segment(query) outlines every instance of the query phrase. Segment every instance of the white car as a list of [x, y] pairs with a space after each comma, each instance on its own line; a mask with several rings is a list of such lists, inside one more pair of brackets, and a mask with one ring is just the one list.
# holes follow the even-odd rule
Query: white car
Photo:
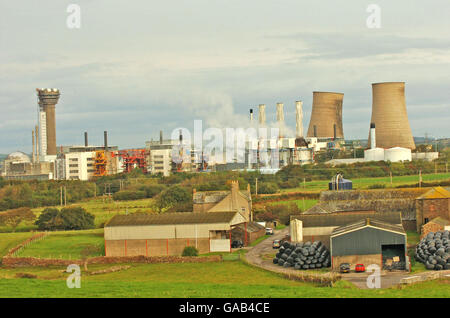
[[266, 228], [266, 235], [273, 235], [274, 233], [272, 228]]

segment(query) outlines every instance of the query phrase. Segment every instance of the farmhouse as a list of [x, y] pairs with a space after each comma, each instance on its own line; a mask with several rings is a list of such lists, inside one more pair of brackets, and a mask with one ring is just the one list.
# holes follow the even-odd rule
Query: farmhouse
[[330, 237], [336, 228], [343, 226], [369, 218], [377, 220], [402, 227], [401, 212], [383, 213], [372, 211], [343, 211], [339, 212], [293, 215], [290, 219], [290, 223], [291, 239], [294, 241], [320, 241], [329, 248], [330, 245]]
[[341, 263], [348, 263], [352, 266], [361, 263], [366, 265], [375, 264], [381, 267], [396, 265], [395, 269], [404, 269], [409, 267], [406, 263], [407, 243], [406, 234], [402, 226], [388, 223], [369, 218], [367, 218], [354, 223], [334, 229], [330, 237], [330, 251], [332, 258], [332, 270], [338, 270]]
[[160, 256], [181, 255], [183, 250], [187, 246], [195, 246], [200, 253], [217, 252], [227, 252], [231, 250], [231, 232], [233, 228], [246, 222], [245, 218], [239, 213], [233, 212], [199, 213], [185, 212], [175, 212], [177, 213], [149, 214], [115, 215], [104, 227], [105, 256], [135, 256], [139, 255], [150, 256]]
[[420, 233], [423, 225], [428, 223], [431, 220], [438, 217], [445, 220], [450, 221], [450, 192], [448, 189], [440, 187], [436, 187], [431, 189], [427, 192], [420, 196], [416, 200], [416, 215], [417, 231]]

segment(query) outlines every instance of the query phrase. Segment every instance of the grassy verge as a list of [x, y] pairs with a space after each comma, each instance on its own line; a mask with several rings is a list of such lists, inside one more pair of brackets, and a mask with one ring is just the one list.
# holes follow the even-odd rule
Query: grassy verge
[[22, 242], [29, 238], [34, 234], [30, 232], [21, 232], [19, 233], [0, 233], [0, 256], [2, 257], [6, 255], [10, 249], [18, 245]]

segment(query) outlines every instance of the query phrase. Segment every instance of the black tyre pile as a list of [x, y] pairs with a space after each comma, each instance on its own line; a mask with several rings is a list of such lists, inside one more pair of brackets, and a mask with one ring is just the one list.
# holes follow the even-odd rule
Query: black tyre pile
[[298, 270], [315, 269], [331, 266], [330, 255], [328, 249], [319, 240], [313, 243], [309, 242], [303, 242], [295, 244], [292, 244], [288, 242], [284, 242], [273, 260], [273, 263], [285, 267], [293, 267]]
[[428, 270], [437, 270], [450, 269], [450, 234], [448, 230], [444, 231], [440, 231], [435, 233], [431, 232], [426, 235], [419, 243], [416, 248], [415, 257], [417, 261], [424, 263]]

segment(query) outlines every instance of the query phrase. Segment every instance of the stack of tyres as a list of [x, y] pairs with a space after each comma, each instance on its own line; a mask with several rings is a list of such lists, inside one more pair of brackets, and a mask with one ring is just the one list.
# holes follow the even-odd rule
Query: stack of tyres
[[416, 248], [415, 255], [416, 260], [420, 262], [425, 264], [425, 267], [429, 270], [443, 270], [450, 269], [450, 234], [448, 230], [445, 231], [431, 232], [426, 235], [419, 243]]
[[319, 240], [313, 243], [308, 241], [309, 242], [302, 242], [295, 244], [284, 242], [273, 260], [273, 263], [285, 267], [293, 267], [298, 270], [303, 269], [301, 270], [324, 268], [329, 267], [331, 264], [330, 254], [327, 248]]

